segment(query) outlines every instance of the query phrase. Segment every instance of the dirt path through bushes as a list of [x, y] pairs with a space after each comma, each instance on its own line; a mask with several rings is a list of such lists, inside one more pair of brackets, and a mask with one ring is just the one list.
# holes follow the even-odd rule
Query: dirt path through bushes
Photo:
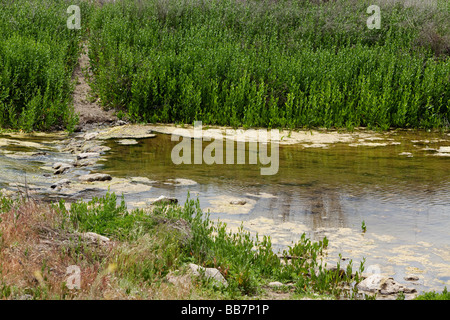
[[79, 115], [79, 121], [78, 130], [82, 130], [84, 128], [101, 124], [109, 124], [118, 120], [114, 114], [114, 110], [106, 110], [99, 105], [98, 101], [91, 97], [91, 90], [86, 74], [90, 74], [88, 51], [87, 43], [82, 43], [82, 52], [79, 58], [79, 62], [74, 71], [73, 77], [76, 81], [76, 85], [74, 90], [73, 97], [74, 109], [75, 113]]

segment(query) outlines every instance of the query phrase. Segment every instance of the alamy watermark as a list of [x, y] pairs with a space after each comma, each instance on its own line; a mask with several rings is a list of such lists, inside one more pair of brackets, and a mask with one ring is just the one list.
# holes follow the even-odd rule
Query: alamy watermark
[[[201, 121], [194, 121], [193, 136], [188, 129], [178, 128], [172, 133], [171, 140], [176, 141], [182, 140], [172, 149], [171, 156], [172, 162], [177, 165], [182, 164], [244, 164], [255, 165], [259, 163], [264, 166], [260, 170], [261, 175], [274, 175], [278, 172], [279, 166], [279, 145], [280, 137], [279, 130], [275, 129], [270, 130], [256, 129], [243, 130], [225, 129], [225, 135], [215, 132], [214, 137], [208, 131], [204, 132]], [[203, 141], [212, 141], [203, 150]], [[246, 148], [246, 143], [248, 143], [248, 151]], [[270, 144], [270, 155], [268, 153]]]
[[81, 11], [79, 6], [75, 5], [70, 5], [67, 9], [67, 14], [71, 14], [67, 20], [67, 28], [70, 29], [77, 29], [77, 30], [81, 29]]
[[66, 268], [66, 275], [68, 276], [66, 280], [66, 287], [69, 289], [81, 289], [81, 270], [79, 266], [75, 265], [72, 265]]

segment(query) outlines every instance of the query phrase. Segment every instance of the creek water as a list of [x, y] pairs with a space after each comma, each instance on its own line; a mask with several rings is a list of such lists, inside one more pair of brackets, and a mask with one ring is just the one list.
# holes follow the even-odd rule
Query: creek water
[[[271, 235], [275, 250], [281, 250], [297, 241], [303, 232], [314, 240], [321, 240], [325, 235], [329, 240], [327, 262], [337, 262], [340, 253], [344, 264], [353, 261], [354, 271], [364, 259], [366, 272], [379, 272], [393, 277], [397, 281], [421, 291], [426, 290], [442, 291], [445, 286], [450, 287], [450, 151], [450, 136], [445, 133], [432, 133], [412, 131], [393, 131], [365, 141], [370, 143], [333, 143], [321, 147], [296, 144], [279, 146], [279, 169], [276, 175], [260, 175], [261, 165], [241, 164], [186, 164], [174, 165], [170, 154], [178, 142], [172, 141], [170, 135], [160, 134], [150, 139], [139, 139], [135, 145], [120, 145], [114, 140], [108, 140], [105, 145], [112, 149], [103, 156], [102, 167], [97, 171], [121, 178], [148, 178], [152, 187], [149, 191], [126, 195], [129, 207], [145, 206], [149, 199], [163, 195], [177, 198], [183, 203], [189, 191], [191, 198], [198, 198], [203, 209], [210, 212], [210, 219], [226, 222], [231, 230], [241, 225], [254, 234]], [[9, 145], [8, 153], [0, 154], [0, 187], [8, 186], [19, 177], [27, 166], [29, 183], [33, 185], [33, 176], [41, 175], [42, 163], [10, 156], [16, 149]], [[48, 152], [54, 162], [62, 157], [48, 144]], [[408, 283], [403, 277], [412, 274], [417, 275], [420, 280]], [[46, 146], [41, 139], [30, 140]]]

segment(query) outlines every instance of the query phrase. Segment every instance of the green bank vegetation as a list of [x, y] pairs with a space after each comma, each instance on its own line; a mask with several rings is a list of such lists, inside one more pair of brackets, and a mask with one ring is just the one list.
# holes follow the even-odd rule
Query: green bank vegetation
[[366, 11], [373, 1], [340, 0], [323, 2], [319, 1], [221, 0], [129, 1], [125, 0], [105, 5], [95, 11], [90, 22], [90, 56], [95, 78], [92, 86], [105, 106], [126, 110], [130, 118], [139, 121], [192, 123], [195, 119], [210, 124], [252, 127], [287, 127], [291, 128], [314, 127], [340, 127], [349, 128], [364, 126], [373, 128], [406, 127], [432, 128], [449, 126], [450, 76], [449, 3], [441, 0], [436, 8], [404, 8], [401, 3], [391, 4], [387, 1], [380, 3], [382, 18], [381, 29], [368, 29], [366, 22], [369, 16]]
[[[69, 30], [66, 25], [68, 1], [58, 1], [22, 0], [16, 1], [6, 0], [0, 2], [0, 127], [27, 130], [47, 130], [67, 128], [73, 128], [77, 118], [73, 113], [71, 104], [73, 88], [71, 79], [74, 67], [78, 61], [79, 47], [81, 32], [77, 30]], [[87, 6], [82, 5], [83, 10], [87, 11]]]
[[[415, 128], [449, 128], [450, 73], [449, 2], [438, 0], [438, 7], [426, 6], [404, 7], [400, 1], [373, 1], [339, 0], [335, 1], [253, 0], [242, 1], [232, 0], [147, 0], [95, 1], [5, 0], [0, 5], [0, 126], [28, 130], [47, 130], [60, 126], [72, 129], [77, 120], [71, 109], [71, 76], [79, 51], [79, 43], [82, 38], [88, 41], [92, 71], [91, 88], [106, 108], [114, 108], [134, 121], [191, 123], [197, 119], [209, 124], [255, 127], [275, 127], [302, 128], [306, 127], [347, 128], [362, 126], [385, 129], [390, 127]], [[69, 30], [66, 26], [68, 5], [77, 4], [81, 7], [81, 30]], [[381, 29], [369, 29], [365, 23], [370, 15], [366, 11], [370, 4], [380, 4], [382, 18]]]
[[[161, 204], [150, 210], [138, 210], [128, 211], [123, 198], [119, 202], [115, 194], [108, 194], [104, 197], [87, 202], [80, 201], [67, 208], [63, 202], [49, 206], [30, 200], [12, 200], [2, 196], [0, 219], [0, 296], [5, 299], [16, 299], [27, 295], [32, 299], [95, 299], [112, 298], [135, 299], [158, 298], [187, 298], [209, 297], [234, 299], [255, 298], [264, 294], [268, 282], [277, 280], [287, 285], [283, 288], [298, 297], [315, 294], [335, 298], [356, 298], [358, 292], [350, 286], [357, 282], [364, 267], [362, 262], [357, 271], [353, 271], [351, 262], [343, 271], [338, 262], [335, 269], [328, 269], [322, 260], [328, 240], [313, 242], [304, 236], [278, 256], [273, 252], [270, 238], [253, 236], [242, 228], [236, 233], [227, 231], [225, 224], [212, 222], [207, 214], [203, 213], [197, 201], [188, 198], [184, 206]], [[188, 263], [217, 268], [228, 282], [227, 287], [203, 278], [195, 278], [177, 286], [167, 282], [167, 275], [171, 273], [182, 278], [186, 273]], [[82, 272], [81, 289], [69, 289], [65, 283], [67, 279], [66, 268], [76, 264]], [[105, 246], [86, 241], [79, 235], [84, 232], [93, 232], [110, 238], [111, 242]]]

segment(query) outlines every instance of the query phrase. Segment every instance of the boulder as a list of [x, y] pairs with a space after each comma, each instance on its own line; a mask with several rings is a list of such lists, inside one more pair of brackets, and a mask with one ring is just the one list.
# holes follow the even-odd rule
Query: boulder
[[111, 241], [110, 240], [110, 239], [106, 237], [93, 232], [85, 232], [83, 233], [79, 233], [78, 235], [83, 239], [87, 241], [96, 243], [101, 244], [106, 244]]
[[211, 279], [215, 282], [224, 285], [226, 288], [228, 285], [228, 283], [218, 269], [214, 268], [205, 268], [192, 263], [190, 263], [189, 266], [190, 269], [195, 276], [203, 276], [207, 278], [207, 279]]
[[419, 277], [415, 275], [409, 275], [407, 276], [406, 276], [403, 278], [407, 281], [418, 281], [419, 279]]
[[101, 154], [103, 153], [111, 150], [111, 148], [106, 146], [95, 144], [87, 144], [82, 147], [81, 150], [84, 153], [97, 153]]
[[74, 164], [75, 167], [82, 167], [93, 166], [97, 163], [97, 159], [80, 159], [82, 160], [77, 160]]
[[268, 286], [272, 288], [279, 288], [283, 286], [283, 283], [276, 281], [268, 283]]
[[373, 274], [368, 277], [362, 281], [357, 285], [358, 290], [370, 292], [376, 292], [384, 295], [397, 294], [400, 292], [407, 293], [415, 293], [416, 289], [412, 288], [408, 288], [396, 282], [393, 278], [384, 276], [380, 274]]

